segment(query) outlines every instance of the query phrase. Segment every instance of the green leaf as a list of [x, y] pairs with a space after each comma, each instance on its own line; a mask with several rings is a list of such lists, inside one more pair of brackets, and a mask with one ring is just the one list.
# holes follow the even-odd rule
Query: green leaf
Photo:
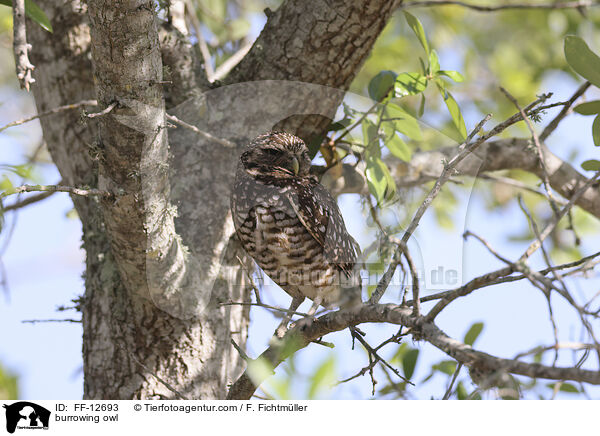
[[407, 343], [403, 343], [398, 346], [398, 347], [395, 354], [394, 355], [390, 360], [391, 363], [396, 363], [396, 364], [401, 362], [404, 356], [408, 350], [409, 349]]
[[441, 70], [437, 72], [438, 77], [439, 76], [445, 76], [458, 83], [464, 81], [464, 78], [461, 73], [457, 72], [458, 71], [446, 70]]
[[11, 172], [25, 179], [32, 179], [32, 165], [28, 164], [24, 164], [20, 165], [0, 165], [0, 168]]
[[366, 161], [367, 166], [366, 171], [367, 181], [370, 191], [374, 196], [378, 203], [382, 203], [385, 198], [386, 190], [388, 186], [388, 181], [392, 178], [386, 166], [379, 157], [369, 156]]
[[397, 131], [414, 140], [422, 140], [423, 136], [418, 121], [405, 111], [399, 106], [392, 103], [389, 103], [386, 107], [385, 111], [387, 116], [394, 119], [393, 123]]
[[367, 294], [368, 298], [370, 298], [372, 294], [375, 290], [377, 286], [378, 285], [368, 285], [367, 288]]
[[337, 131], [345, 129], [352, 124], [352, 120], [349, 118], [345, 118], [341, 120], [333, 123], [329, 126], [328, 131]]
[[580, 393], [579, 389], [575, 386], [569, 383], [563, 382], [559, 390], [563, 392], [574, 393]]
[[384, 163], [385, 170], [384, 168], [384, 172], [386, 179], [387, 184], [386, 189], [385, 195], [386, 199], [391, 200], [393, 199], [396, 193], [397, 189], [395, 180], [392, 176], [389, 170], [385, 165]]
[[381, 153], [378, 138], [378, 133], [377, 126], [369, 119], [365, 118], [361, 124], [363, 136], [363, 140], [366, 147], [366, 153], [367, 157], [372, 156], [381, 157]]
[[0, 366], [0, 400], [15, 400], [18, 398], [18, 394], [17, 377], [11, 374], [6, 371]]
[[464, 340], [463, 342], [468, 345], [472, 346], [482, 331], [484, 326], [485, 325], [481, 322], [477, 322], [472, 325], [469, 329], [465, 335]]
[[[570, 383], [564, 382], [560, 385], [559, 391], [565, 392], [568, 393], [580, 393], [580, 391], [577, 387]], [[551, 389], [554, 389], [556, 385], [555, 383], [550, 383], [546, 385], [548, 386], [547, 387]]]
[[577, 105], [573, 110], [577, 113], [584, 115], [591, 115], [600, 114], [600, 100], [596, 100], [594, 101], [587, 102]]
[[424, 61], [420, 56], [419, 59], [419, 60], [421, 68], [422, 73], [425, 75], [427, 74], [427, 68]]
[[425, 108], [425, 95], [423, 94], [421, 94], [421, 99], [419, 108], [418, 113], [418, 117], [420, 118], [423, 116]]
[[385, 70], [380, 72], [371, 79], [368, 86], [368, 93], [371, 98], [376, 101], [380, 101], [384, 99], [391, 90], [393, 89], [397, 74], [389, 70]]
[[600, 115], [598, 115], [594, 120], [593, 124], [592, 125], [592, 133], [593, 139], [595, 146], [600, 146]]
[[461, 400], [466, 400], [468, 397], [468, 393], [462, 382], [458, 382], [456, 388], [456, 394], [458, 399]]
[[404, 141], [397, 135], [393, 134], [388, 140], [387, 138], [385, 145], [393, 155], [406, 162], [410, 161], [412, 155], [412, 151]]
[[401, 97], [409, 95], [415, 95], [421, 93], [426, 89], [428, 80], [425, 76], [419, 73], [413, 72], [415, 73], [402, 73], [397, 76], [395, 83], [395, 92], [396, 96]]
[[250, 23], [246, 19], [242, 18], [238, 18], [230, 21], [226, 24], [227, 28], [231, 29], [229, 36], [228, 34], [230, 40], [238, 40], [243, 38], [247, 36], [251, 28]]
[[[26, 15], [41, 26], [41, 27], [49, 32], [53, 31], [51, 24], [48, 18], [42, 9], [39, 8], [33, 1], [29, 0], [25, 0], [25, 11]], [[0, 4], [12, 7], [12, 0], [0, 0]]]
[[439, 363], [432, 366], [432, 371], [438, 371], [442, 372], [447, 375], [453, 375], [456, 370], [457, 365], [456, 361], [450, 360], [440, 361]]
[[423, 26], [417, 18], [408, 12], [404, 11], [404, 15], [407, 22], [419, 40], [425, 51], [429, 54], [430, 51]]
[[430, 74], [437, 74], [440, 69], [439, 58], [436, 51], [433, 48], [429, 54], [429, 68]]
[[5, 175], [4, 175], [0, 181], [0, 191], [3, 191], [5, 194], [9, 194], [14, 193], [14, 186], [9, 178]]
[[411, 379], [415, 368], [419, 353], [419, 349], [409, 349], [403, 357], [402, 362], [403, 370], [404, 374], [407, 379]]
[[308, 392], [308, 398], [313, 399], [317, 396], [319, 392], [325, 389], [329, 389], [335, 382], [336, 378], [335, 361], [335, 356], [331, 353], [319, 366], [312, 377], [311, 376]]
[[589, 171], [600, 171], [600, 161], [593, 159], [591, 160], [587, 160], [582, 163], [581, 166], [584, 170]]
[[259, 383], [274, 374], [273, 365], [269, 362], [264, 357], [260, 357], [255, 360], [251, 361], [248, 365], [248, 373], [251, 380], [254, 380], [255, 383]]
[[461, 136], [462, 140], [466, 139], [467, 135], [466, 127], [465, 122], [459, 107], [457, 103], [451, 94], [438, 82], [438, 88], [442, 96], [450, 114], [452, 118], [454, 124], [458, 131]]
[[577, 36], [570, 35], [565, 38], [564, 47], [565, 56], [568, 63], [576, 72], [596, 86], [600, 88], [600, 58], [591, 50], [583, 39]]

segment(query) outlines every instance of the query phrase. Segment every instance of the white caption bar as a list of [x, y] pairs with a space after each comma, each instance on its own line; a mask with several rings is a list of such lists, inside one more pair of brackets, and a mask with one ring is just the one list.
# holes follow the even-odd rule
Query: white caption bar
[[528, 434], [589, 434], [598, 432], [596, 416], [600, 406], [599, 401], [547, 402], [525, 401], [488, 402], [476, 401], [465, 402], [420, 401], [161, 401], [28, 401], [0, 401], [4, 408], [0, 412], [0, 434], [14, 434], [19, 436], [40, 435], [33, 430], [45, 430], [44, 435], [78, 435], [137, 434], [157, 435], [180, 434], [242, 434], [247, 435], [318, 434], [333, 432], [329, 434], [361, 435], [391, 431], [395, 434], [485, 435]]

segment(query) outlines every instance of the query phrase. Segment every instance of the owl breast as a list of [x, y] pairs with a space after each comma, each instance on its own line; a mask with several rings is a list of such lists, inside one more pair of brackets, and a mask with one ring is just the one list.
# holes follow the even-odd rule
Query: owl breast
[[276, 186], [260, 184], [251, 179], [245, 178], [236, 184], [232, 198], [232, 208], [235, 227], [243, 247], [266, 274], [292, 297], [302, 296], [313, 300], [319, 295], [322, 299], [323, 307], [332, 307], [340, 301], [339, 270], [334, 264], [330, 264], [326, 258], [323, 247], [303, 225], [289, 199], [291, 195], [295, 195], [293, 186]]

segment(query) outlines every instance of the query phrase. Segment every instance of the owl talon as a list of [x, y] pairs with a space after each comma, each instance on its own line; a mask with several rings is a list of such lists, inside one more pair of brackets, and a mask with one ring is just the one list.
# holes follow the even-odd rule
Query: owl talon
[[281, 339], [289, 329], [286, 322], [286, 324], [284, 325], [280, 324], [276, 330], [274, 334], [274, 337], [278, 339]]
[[308, 316], [301, 319], [294, 323], [294, 327], [298, 327], [300, 330], [304, 330], [308, 327], [312, 325], [316, 320], [317, 319], [312, 316]]
[[314, 315], [318, 309], [321, 304], [322, 300], [322, 298], [321, 297], [317, 297], [313, 300], [313, 304], [307, 313], [308, 316], [314, 319]]
[[303, 301], [304, 301], [305, 297], [293, 297], [291, 304], [283, 319], [275, 331], [274, 336], [278, 338], [282, 338], [288, 330], [288, 325], [293, 315]]

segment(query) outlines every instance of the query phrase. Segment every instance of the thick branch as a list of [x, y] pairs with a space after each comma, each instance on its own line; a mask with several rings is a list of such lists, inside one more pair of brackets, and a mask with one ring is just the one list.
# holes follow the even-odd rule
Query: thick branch
[[[576, 368], [552, 367], [534, 363], [526, 363], [518, 360], [501, 358], [473, 349], [469, 346], [448, 336], [432, 322], [425, 322], [423, 317], [414, 317], [411, 309], [392, 304], [376, 305], [362, 305], [356, 308], [328, 313], [308, 324], [300, 321], [297, 326], [289, 330], [283, 338], [285, 346], [277, 345], [269, 347], [258, 359], [262, 359], [274, 368], [294, 352], [307, 346], [310, 342], [330, 333], [363, 323], [387, 323], [401, 325], [411, 329], [414, 337], [428, 342], [469, 368], [485, 372], [498, 371], [535, 378], [543, 378], [557, 380], [569, 380], [600, 385], [600, 371], [593, 371]], [[251, 363], [242, 376], [232, 385], [227, 398], [240, 400], [249, 399], [257, 388], [264, 380], [264, 372], [252, 371]]]
[[[343, 91], [347, 90], [395, 8], [395, 2], [386, 0], [361, 0], [357, 1], [335, 0], [331, 1], [319, 0], [308, 2], [301, 0], [287, 0], [276, 11], [269, 15], [267, 22], [250, 51], [225, 79], [226, 84], [262, 80], [275, 80], [298, 81], [329, 86]], [[291, 131], [306, 139], [319, 134], [330, 123], [329, 119], [312, 119], [308, 124], [301, 119], [279, 125], [278, 128]], [[331, 119], [343, 97], [343, 93], [334, 93], [327, 103]], [[321, 107], [325, 106], [321, 101]]]
[[[531, 173], [541, 178], [543, 174], [535, 149], [531, 147], [530, 139], [511, 138], [491, 141], [484, 144], [475, 152], [464, 159], [457, 167], [459, 175], [466, 175], [476, 177], [481, 174], [501, 170], [520, 169]], [[459, 153], [458, 147], [445, 147], [436, 150], [416, 153], [408, 164], [392, 158], [386, 160], [399, 187], [413, 187], [437, 179], [443, 170], [444, 166], [443, 162], [449, 160]], [[570, 199], [575, 191], [586, 182], [587, 178], [550, 151], [545, 145], [541, 144], [551, 187], [565, 198]], [[577, 200], [576, 204], [596, 217], [600, 218], [600, 189], [591, 188]]]

